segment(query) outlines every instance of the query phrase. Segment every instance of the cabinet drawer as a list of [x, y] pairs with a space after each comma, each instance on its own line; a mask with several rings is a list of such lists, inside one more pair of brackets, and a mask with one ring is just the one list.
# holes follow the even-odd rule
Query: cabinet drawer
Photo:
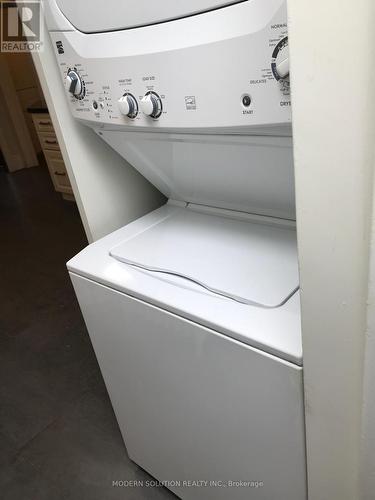
[[45, 151], [45, 154], [48, 166], [49, 171], [56, 191], [67, 193], [72, 193], [72, 189], [64, 163], [61, 157], [61, 153], [57, 152], [60, 154], [60, 158], [54, 151]]
[[64, 162], [62, 154], [60, 150], [45, 150], [44, 153], [47, 160], [48, 161], [56, 160], [59, 161]]
[[41, 144], [43, 150], [60, 150], [59, 145], [56, 136], [53, 132], [39, 132], [38, 134]]
[[62, 165], [54, 164], [53, 173], [54, 178], [55, 176], [56, 184], [60, 187], [71, 187], [67, 173], [63, 164]]
[[54, 130], [52, 122], [50, 117], [49, 114], [33, 114], [32, 116], [35, 127], [38, 132], [44, 132], [42, 131], [50, 132], [54, 132]]

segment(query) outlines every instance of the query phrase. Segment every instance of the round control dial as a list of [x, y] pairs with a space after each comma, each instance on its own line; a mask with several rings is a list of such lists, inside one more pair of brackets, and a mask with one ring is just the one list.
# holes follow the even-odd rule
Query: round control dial
[[66, 87], [69, 93], [78, 99], [82, 99], [85, 95], [85, 86], [84, 82], [81, 78], [76, 69], [69, 69], [67, 73], [66, 80]]
[[272, 61], [271, 66], [273, 74], [276, 80], [285, 79], [289, 74], [289, 56], [288, 37], [285, 37], [277, 44], [272, 54]]
[[157, 118], [161, 115], [162, 111], [162, 105], [161, 98], [155, 92], [149, 91], [145, 95], [140, 101], [140, 105], [143, 113], [153, 118]]
[[132, 94], [128, 93], [125, 93], [118, 101], [119, 109], [122, 114], [131, 118], [135, 118], [137, 116], [138, 112], [138, 104], [135, 98]]

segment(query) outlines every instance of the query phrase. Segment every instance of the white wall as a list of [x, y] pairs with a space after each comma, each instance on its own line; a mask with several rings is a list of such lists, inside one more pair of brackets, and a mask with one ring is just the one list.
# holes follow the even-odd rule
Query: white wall
[[[374, 126], [374, 35], [374, 0], [289, 0], [289, 23], [292, 81], [293, 120], [298, 232], [302, 301], [302, 320], [304, 357], [309, 500], [355, 500], [359, 498], [358, 482], [364, 342], [365, 338], [369, 231], [373, 158]], [[374, 487], [371, 494], [374, 499]]]
[[33, 58], [54, 126], [83, 223], [89, 242], [93, 241], [101, 237], [159, 206], [165, 201], [162, 195], [123, 159], [95, 135], [93, 131], [74, 120], [70, 112], [66, 99], [65, 92], [55, 58], [51, 41], [45, 28], [46, 35], [42, 52], [33, 54]]
[[360, 500], [373, 500], [375, 495], [375, 205], [373, 202], [371, 237], [370, 268], [369, 278], [369, 282], [367, 318], [367, 330], [365, 350], [365, 362], [362, 421], [362, 445], [360, 485]]

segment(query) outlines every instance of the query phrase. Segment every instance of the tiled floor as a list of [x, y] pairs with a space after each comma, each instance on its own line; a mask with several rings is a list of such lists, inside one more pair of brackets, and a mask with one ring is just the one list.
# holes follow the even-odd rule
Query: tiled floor
[[60, 195], [54, 192], [46, 168], [38, 167], [8, 175], [0, 168], [0, 309], [0, 499], [5, 500], [63, 500], [162, 499], [175, 497], [164, 488], [114, 487], [111, 481], [151, 478], [128, 458], [80, 312], [65, 267], [65, 262], [87, 244], [75, 203], [63, 201]]

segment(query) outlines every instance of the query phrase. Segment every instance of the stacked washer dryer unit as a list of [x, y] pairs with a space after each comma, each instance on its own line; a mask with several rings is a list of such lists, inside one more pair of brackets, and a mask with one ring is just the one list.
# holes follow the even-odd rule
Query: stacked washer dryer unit
[[182, 498], [303, 500], [306, 495], [302, 360], [291, 131], [286, 5], [284, 0], [252, 0], [239, 2], [218, 0], [109, 1], [52, 0], [45, 5], [46, 17], [72, 114], [122, 155], [169, 199], [167, 204], [87, 247], [67, 265], [130, 457]]

